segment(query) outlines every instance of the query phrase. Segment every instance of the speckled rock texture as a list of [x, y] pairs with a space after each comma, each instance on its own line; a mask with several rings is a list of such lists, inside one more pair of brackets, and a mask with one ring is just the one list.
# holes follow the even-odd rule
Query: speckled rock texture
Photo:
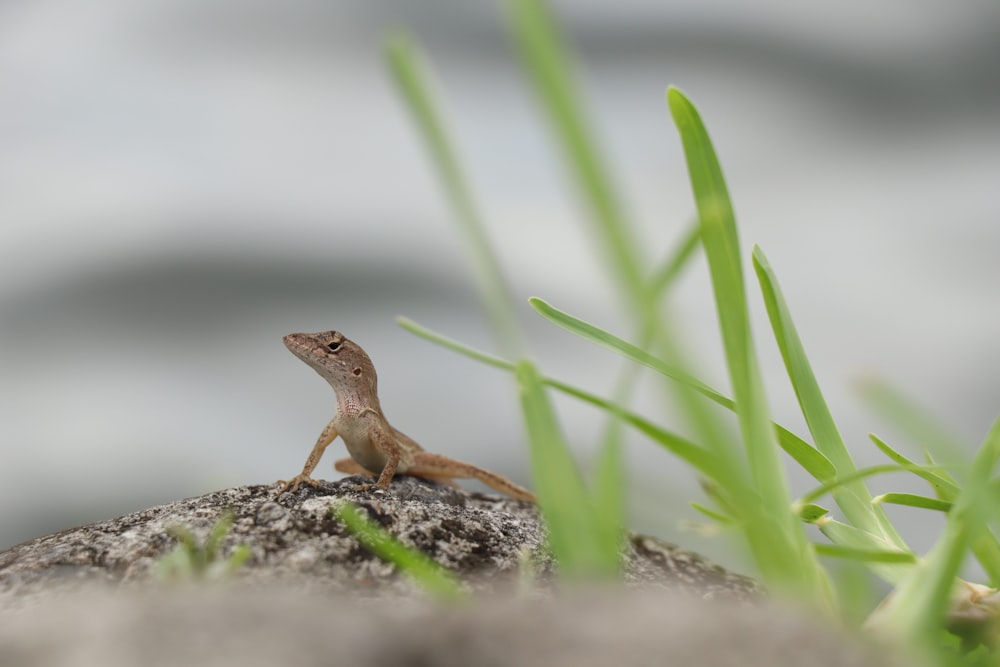
[[[415, 585], [366, 549], [330, 513], [331, 506], [349, 500], [403, 542], [418, 548], [459, 576], [472, 591], [506, 590], [528, 571], [544, 585], [550, 578], [554, 565], [544, 549], [544, 531], [535, 506], [520, 501], [433, 484], [410, 477], [396, 477], [387, 493], [354, 490], [361, 478], [351, 478], [304, 488], [275, 500], [276, 485], [245, 486], [215, 492], [32, 540], [0, 553], [0, 608], [21, 606], [35, 599], [98, 581], [128, 588], [144, 588], [154, 581], [155, 563], [175, 546], [176, 540], [167, 529], [182, 524], [202, 539], [225, 511], [233, 511], [236, 520], [221, 547], [224, 556], [238, 545], [247, 545], [253, 555], [233, 576], [236, 583], [277, 586], [294, 590], [350, 591], [355, 594], [408, 596], [416, 591]], [[626, 582], [636, 585], [670, 588], [704, 598], [751, 599], [759, 594], [759, 587], [750, 579], [727, 572], [698, 555], [648, 537], [632, 536], [626, 548]]]
[[[184, 665], [263, 667], [272, 665], [380, 667], [397, 665], [590, 667], [600, 665], [697, 665], [707, 667], [808, 664], [823, 667], [917, 664], [884, 655], [835, 632], [836, 623], [770, 603], [752, 580], [727, 572], [695, 554], [644, 536], [632, 536], [625, 547], [626, 585], [584, 589], [555, 585], [554, 565], [544, 548], [544, 529], [533, 505], [400, 477], [383, 494], [356, 490], [357, 478], [326, 483], [275, 499], [276, 485], [232, 488], [40, 538], [0, 553], [0, 666], [113, 667]], [[393, 567], [373, 556], [331, 514], [331, 507], [349, 500], [403, 542], [416, 547], [457, 574], [472, 595], [449, 603], [426, 595]], [[201, 540], [227, 511], [235, 520], [221, 547], [223, 557], [244, 544], [251, 553], [246, 563], [224, 582], [193, 580], [166, 582], [156, 576], [158, 562], [176, 546], [169, 527], [182, 524]]]

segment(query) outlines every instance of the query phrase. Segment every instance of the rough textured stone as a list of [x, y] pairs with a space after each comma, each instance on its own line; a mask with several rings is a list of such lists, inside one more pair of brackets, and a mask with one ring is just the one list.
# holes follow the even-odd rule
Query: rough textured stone
[[[829, 629], [834, 625], [811, 614], [794, 613], [764, 601], [754, 581], [727, 572], [695, 554], [644, 536], [632, 536], [625, 547], [626, 579], [633, 587], [612, 586], [584, 591], [551, 586], [554, 565], [544, 550], [544, 530], [533, 505], [403, 478], [395, 480], [387, 493], [357, 492], [352, 478], [273, 499], [277, 486], [247, 486], [216, 492], [33, 540], [0, 554], [0, 665], [59, 667], [157, 665], [328, 665], [505, 665], [542, 664], [552, 667], [603, 665], [697, 664], [706, 666], [800, 664], [828, 667], [894, 664]], [[452, 605], [436, 602], [367, 550], [330, 513], [330, 506], [350, 500], [389, 532], [456, 572], [476, 595]], [[253, 556], [222, 586], [200, 581], [167, 584], [155, 578], [156, 563], [176, 545], [167, 528], [183, 524], [202, 540], [227, 510], [236, 518], [221, 547], [224, 555], [245, 544]], [[514, 585], [527, 570], [536, 584], [527, 588]]]
[[[225, 511], [233, 511], [236, 519], [222, 546], [224, 555], [240, 544], [248, 545], [253, 556], [235, 575], [236, 581], [255, 585], [280, 584], [286, 588], [360, 591], [380, 595], [410, 595], [416, 586], [366, 549], [330, 514], [330, 506], [350, 499], [372, 519], [407, 544], [418, 548], [457, 573], [473, 590], [505, 589], [527, 567], [533, 568], [544, 584], [554, 565], [543, 549], [544, 531], [535, 506], [506, 498], [469, 492], [408, 477], [398, 477], [386, 493], [356, 492], [357, 477], [328, 483], [273, 499], [277, 486], [246, 486], [219, 491], [39, 538], [0, 553], [0, 606], [21, 606], [34, 598], [95, 581], [140, 588], [152, 581], [156, 562], [177, 543], [167, 530], [172, 525], [185, 525], [202, 539]], [[627, 580], [631, 584], [675, 588], [704, 598], [721, 597], [746, 599], [760, 592], [754, 581], [728, 572], [693, 553], [647, 537], [633, 536], [626, 548]]]

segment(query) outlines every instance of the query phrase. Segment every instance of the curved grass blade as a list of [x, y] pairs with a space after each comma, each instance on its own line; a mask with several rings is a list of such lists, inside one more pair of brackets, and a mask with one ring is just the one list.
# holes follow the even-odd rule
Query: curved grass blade
[[[912, 472], [923, 467], [918, 465], [882, 464], [854, 470], [848, 474], [838, 476], [818, 486], [801, 496], [796, 502], [801, 503], [809, 503], [841, 487], [845, 487], [858, 480], [881, 474], [903, 472]], [[900, 546], [901, 549], [910, 550], [904, 546]], [[882, 536], [889, 540], [888, 536]], [[858, 528], [864, 530], [859, 525]]]
[[608, 578], [617, 575], [620, 567], [619, 553], [621, 526], [612, 531], [590, 497], [560, 432], [537, 370], [530, 362], [523, 360], [517, 364], [516, 371], [529, 438], [532, 461], [540, 507], [549, 529], [549, 540], [553, 553], [560, 565], [561, 574], [578, 579]]
[[585, 339], [621, 354], [664, 375], [682, 383], [721, 405], [730, 409], [735, 409], [733, 401], [693, 377], [681, 369], [660, 360], [639, 347], [628, 342], [600, 328], [555, 307], [539, 297], [529, 297], [529, 304], [541, 315], [558, 326]]
[[513, 356], [520, 354], [524, 347], [510, 290], [498, 260], [492, 249], [485, 226], [448, 133], [430, 84], [429, 69], [415, 45], [402, 33], [393, 36], [385, 42], [384, 51], [391, 73], [426, 145], [450, 203], [470, 257], [474, 276], [500, 349]]
[[[755, 245], [752, 255], [753, 264], [762, 292], [773, 333], [801, 410], [817, 448], [831, 461], [841, 477], [857, 469], [838, 430], [811, 366], [776, 277], [762, 250]], [[851, 523], [867, 531], [881, 533], [901, 548], [906, 548], [905, 542], [881, 507], [873, 504], [871, 494], [863, 480], [859, 477], [834, 493], [834, 498]]]
[[402, 328], [426, 340], [480, 362], [493, 367], [513, 372], [515, 368], [515, 364], [494, 355], [476, 349], [454, 339], [435, 332], [406, 317], [397, 317], [397, 324]]
[[803, 522], [810, 523], [815, 523], [821, 520], [821, 518], [829, 514], [829, 509], [813, 503], [799, 505], [798, 516]]
[[731, 516], [717, 511], [697, 502], [691, 502], [689, 504], [692, 508], [718, 523], [724, 525], [731, 525], [735, 523], [735, 521]]
[[[946, 471], [922, 466], [915, 464], [906, 457], [896, 451], [874, 434], [869, 434], [869, 437], [879, 449], [891, 459], [905, 465], [914, 465], [913, 472], [928, 482], [932, 487], [939, 500], [953, 504], [961, 489]], [[984, 530], [972, 537], [971, 548], [977, 559], [989, 577], [991, 586], [995, 588], [1000, 587], [1000, 543], [991, 530]]]
[[[883, 538], [845, 523], [824, 517], [815, 523], [820, 531], [837, 546], [865, 551], [897, 551], [913, 555], [908, 551], [900, 550], [894, 545]], [[903, 581], [913, 567], [911, 563], [872, 563], [870, 569], [875, 575], [892, 585], [897, 585]]]
[[940, 499], [946, 501], [953, 501], [959, 493], [959, 488], [946, 472], [919, 465], [896, 451], [875, 434], [870, 433], [869, 437], [876, 446], [889, 458], [897, 463], [908, 466], [914, 466], [912, 471], [930, 484]]
[[404, 573], [413, 578], [426, 591], [434, 596], [450, 599], [458, 598], [463, 594], [457, 579], [448, 570], [420, 551], [407, 547], [390, 534], [363, 516], [353, 504], [348, 502], [330, 510], [333, 516], [344, 524], [358, 540], [380, 558], [395, 565]]
[[[735, 217], [720, 166], [710, 139], [696, 108], [678, 89], [671, 87], [666, 94], [669, 108], [681, 137], [700, 222], [701, 239], [708, 261], [719, 323], [744, 446], [756, 492], [761, 500], [760, 514], [753, 508], [746, 508], [748, 518], [745, 529], [754, 557], [768, 581], [822, 604], [833, 604], [829, 582], [808, 545], [803, 528], [797, 518], [789, 511], [790, 495], [780, 457], [752, 339]], [[754, 498], [740, 499], [748, 504]]]
[[878, 495], [874, 497], [872, 502], [878, 504], [884, 503], [933, 510], [947, 513], [952, 509], [953, 505], [952, 503], [915, 494], [896, 492], [892, 492]]
[[912, 553], [896, 551], [876, 550], [863, 549], [832, 544], [813, 544], [814, 551], [821, 556], [832, 557], [872, 563], [916, 563], [916, 558]]
[[[621, 419], [646, 435], [704, 475], [709, 476], [719, 467], [714, 455], [704, 448], [683, 437], [661, 428], [651, 422], [618, 404], [554, 379], [541, 376], [542, 383], [568, 395], [618, 415]], [[496, 368], [511, 372], [515, 370], [514, 364], [471, 347], [425, 328], [406, 318], [401, 317], [397, 320], [401, 327], [420, 337], [458, 353]]]
[[542, 103], [579, 191], [590, 209], [611, 268], [622, 294], [641, 321], [647, 305], [646, 288], [640, 269], [639, 249], [605, 167], [607, 163], [600, 155], [583, 115], [584, 104], [576, 86], [569, 53], [543, 0], [510, 0], [507, 5], [511, 28], [526, 70]]
[[876, 629], [913, 647], [926, 646], [937, 637], [948, 612], [950, 596], [956, 584], [956, 578], [972, 539], [986, 529], [988, 520], [996, 517], [996, 510], [988, 502], [990, 494], [990, 478], [1000, 457], [1000, 420], [994, 424], [977, 454], [961, 486], [961, 491], [948, 517], [944, 533], [924, 561], [899, 585], [888, 603], [879, 608], [869, 623]]
[[[640, 348], [608, 332], [556, 308], [539, 298], [533, 297], [528, 301], [537, 312], [558, 326], [585, 339], [609, 349], [681, 383], [731, 411], [737, 411], [734, 401], [683, 371], [657, 358]], [[778, 424], [773, 424], [777, 432], [779, 445], [804, 469], [819, 481], [833, 478], [836, 473], [834, 466], [823, 454], [790, 431]]]

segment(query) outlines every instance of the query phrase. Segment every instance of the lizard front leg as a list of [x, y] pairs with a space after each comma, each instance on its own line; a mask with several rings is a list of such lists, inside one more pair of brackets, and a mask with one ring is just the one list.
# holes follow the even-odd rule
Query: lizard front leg
[[326, 448], [338, 435], [332, 419], [322, 431], [300, 474], [288, 481], [280, 480], [276, 483], [281, 483], [285, 485], [276, 493], [275, 500], [288, 490], [294, 494], [302, 484], [316, 486], [319, 482], [311, 478], [311, 474], [318, 464]]

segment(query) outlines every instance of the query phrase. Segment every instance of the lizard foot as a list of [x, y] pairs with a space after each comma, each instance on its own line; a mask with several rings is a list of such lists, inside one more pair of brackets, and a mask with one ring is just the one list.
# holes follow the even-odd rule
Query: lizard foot
[[382, 487], [376, 483], [363, 483], [355, 486], [354, 489], [356, 492], [360, 492], [371, 491], [375, 493], [385, 493], [387, 489]]
[[275, 483], [284, 484], [284, 485], [273, 498], [277, 499], [286, 492], [295, 493], [303, 483], [314, 487], [318, 486], [320, 482], [304, 474], [300, 474], [288, 481], [280, 480]]

